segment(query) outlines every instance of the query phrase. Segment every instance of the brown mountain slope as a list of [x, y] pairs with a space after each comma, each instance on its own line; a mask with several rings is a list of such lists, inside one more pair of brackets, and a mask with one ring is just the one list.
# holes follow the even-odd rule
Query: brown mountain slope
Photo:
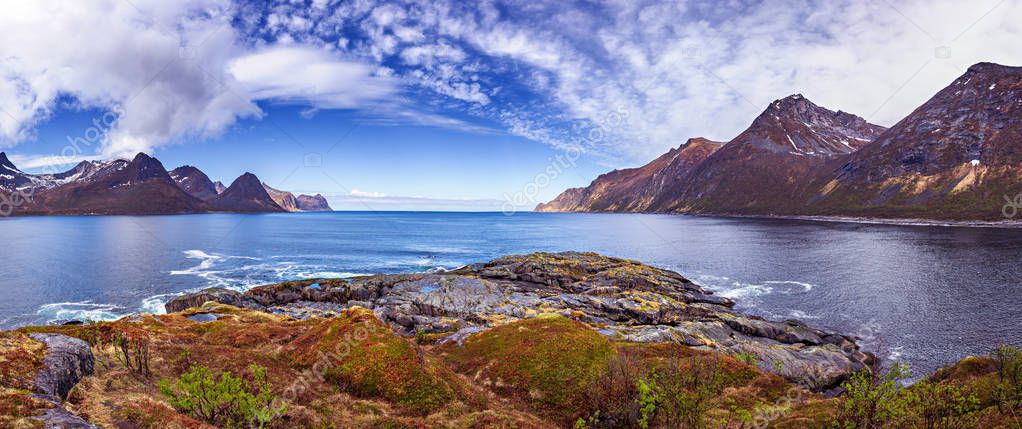
[[535, 211], [564, 212], [589, 211], [657, 211], [669, 206], [675, 195], [674, 191], [680, 188], [688, 172], [721, 147], [721, 143], [702, 138], [692, 138], [681, 146], [670, 151], [642, 167], [613, 171], [600, 176], [587, 187], [569, 189], [550, 202], [538, 205]]
[[277, 205], [289, 212], [296, 212], [301, 210], [298, 207], [298, 203], [294, 195], [290, 192], [279, 190], [262, 183], [262, 185], [266, 191]]
[[841, 214], [861, 216], [1001, 220], [1006, 194], [1011, 198], [1022, 190], [1022, 121], [1022, 67], [1011, 67], [988, 63], [979, 63], [969, 68], [967, 72], [860, 151], [831, 163], [830, 170], [820, 180], [811, 210], [814, 214]]

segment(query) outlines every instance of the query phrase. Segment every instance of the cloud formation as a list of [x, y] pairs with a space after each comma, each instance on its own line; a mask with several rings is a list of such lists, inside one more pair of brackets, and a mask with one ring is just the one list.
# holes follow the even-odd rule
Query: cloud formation
[[821, 105], [862, 115], [874, 122], [889, 126], [979, 60], [1022, 65], [1022, 0], [851, 1], [764, 0], [725, 2], [610, 0], [599, 2], [541, 2], [518, 0], [400, 0], [233, 2], [226, 0], [147, 1], [100, 0], [64, 2], [43, 0], [11, 3], [0, 20], [0, 49], [6, 56], [0, 67], [0, 142], [11, 144], [31, 139], [33, 130], [50, 116], [60, 99], [69, 98], [82, 107], [120, 108], [123, 114], [101, 149], [104, 155], [119, 156], [189, 137], [219, 134], [240, 118], [260, 118], [259, 99], [301, 104], [317, 109], [357, 109], [397, 123], [422, 123], [473, 130], [461, 119], [467, 116], [499, 124], [504, 131], [561, 148], [581, 147], [614, 166], [641, 163], [696, 135], [725, 141], [738, 133], [771, 101], [799, 91]]

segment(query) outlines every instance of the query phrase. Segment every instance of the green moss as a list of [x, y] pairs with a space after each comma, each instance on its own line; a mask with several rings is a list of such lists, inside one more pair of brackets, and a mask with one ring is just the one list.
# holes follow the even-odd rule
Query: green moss
[[587, 326], [558, 315], [545, 314], [541, 316], [497, 327], [470, 337], [462, 347], [454, 347], [448, 350], [450, 359], [461, 372], [474, 375], [478, 381], [495, 391], [516, 396], [532, 405], [545, 414], [562, 421], [571, 421], [583, 412], [586, 392], [593, 378], [599, 374], [616, 352], [609, 340]]
[[384, 398], [407, 410], [422, 414], [433, 412], [453, 399], [454, 391], [442, 375], [442, 370], [431, 364], [427, 359], [411, 342], [398, 336], [376, 318], [370, 310], [354, 308], [346, 311], [333, 320], [326, 322], [295, 341], [296, 353], [294, 362], [297, 367], [324, 368], [323, 374], [327, 379], [345, 390], [360, 396]]

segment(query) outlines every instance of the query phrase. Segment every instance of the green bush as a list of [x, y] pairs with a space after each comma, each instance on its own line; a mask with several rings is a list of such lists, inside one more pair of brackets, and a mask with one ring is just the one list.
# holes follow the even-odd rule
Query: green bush
[[160, 383], [160, 391], [169, 398], [169, 402], [173, 407], [190, 416], [220, 427], [235, 428], [252, 427], [263, 428], [277, 416], [286, 411], [286, 405], [275, 405], [276, 400], [266, 379], [266, 369], [257, 365], [251, 365], [252, 380], [247, 384], [243, 378], [233, 376], [229, 371], [216, 376], [205, 366], [196, 366], [173, 382], [164, 378]]
[[726, 381], [717, 357], [707, 359], [670, 359], [664, 367], [652, 371], [639, 381], [638, 388], [640, 395], [640, 427], [648, 427], [652, 419], [661, 427], [672, 429], [677, 428], [701, 428], [706, 426], [706, 413], [714, 407], [714, 400], [720, 393]]
[[901, 392], [908, 411], [907, 421], [901, 427], [918, 427], [930, 429], [948, 429], [976, 427], [980, 405], [980, 400], [975, 394], [956, 384], [940, 384], [924, 380]]
[[842, 385], [847, 395], [842, 405], [834, 425], [839, 428], [846, 429], [879, 429], [907, 415], [906, 402], [900, 399], [898, 394], [902, 381], [910, 376], [907, 364], [895, 363], [889, 369], [884, 370], [878, 366], [871, 368], [863, 368]]
[[639, 396], [639, 401], [640, 417], [637, 424], [643, 429], [648, 429], [653, 420], [657, 409], [656, 405], [659, 399], [654, 384], [642, 379], [636, 383]]

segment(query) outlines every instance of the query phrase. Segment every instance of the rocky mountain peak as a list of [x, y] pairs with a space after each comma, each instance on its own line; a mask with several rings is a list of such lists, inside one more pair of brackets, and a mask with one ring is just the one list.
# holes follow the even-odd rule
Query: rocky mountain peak
[[9, 160], [5, 152], [0, 152], [0, 171], [6, 170], [15, 171], [19, 171], [15, 165]]
[[1022, 73], [1022, 67], [1010, 66], [989, 62], [979, 62], [969, 67], [965, 75], [967, 76], [979, 74], [989, 74], [1012, 73]]
[[132, 173], [132, 180], [144, 181], [150, 179], [158, 179], [170, 181], [172, 180], [169, 174], [160, 161], [144, 153], [139, 152], [128, 165]]
[[788, 152], [795, 155], [830, 156], [853, 152], [879, 136], [886, 128], [868, 123], [865, 119], [842, 111], [833, 111], [815, 104], [801, 94], [794, 94], [787, 97], [773, 101], [764, 112], [757, 117], [746, 131], [734, 140], [747, 142], [774, 152]]
[[189, 194], [201, 200], [206, 201], [213, 199], [219, 194], [215, 185], [204, 172], [193, 166], [186, 165], [174, 169], [169, 173], [171, 177], [177, 184], [180, 188]]
[[842, 112], [835, 112], [820, 106], [814, 103], [800, 94], [794, 94], [784, 98], [775, 100], [769, 106], [760, 116], [757, 120], [765, 119], [774, 121], [789, 120], [796, 120], [811, 125], [849, 114]]
[[249, 172], [245, 172], [234, 181], [229, 187], [230, 188], [240, 187], [245, 188], [251, 187], [252, 188], [262, 188], [262, 183], [257, 176]]

